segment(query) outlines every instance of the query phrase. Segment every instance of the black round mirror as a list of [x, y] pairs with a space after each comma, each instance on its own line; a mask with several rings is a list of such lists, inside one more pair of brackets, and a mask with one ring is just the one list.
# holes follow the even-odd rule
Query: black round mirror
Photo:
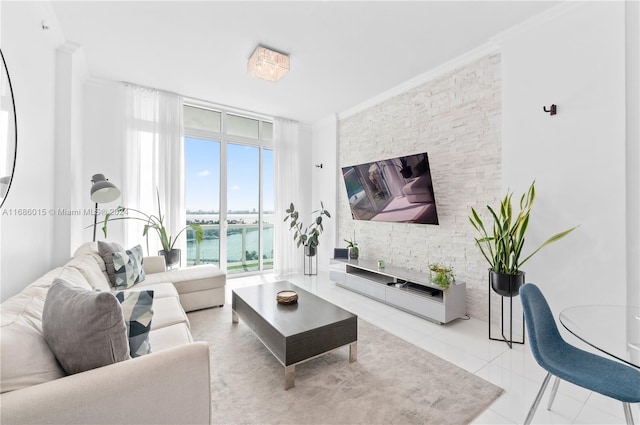
[[13, 92], [4, 55], [0, 49], [0, 55], [2, 58], [2, 64], [0, 71], [0, 207], [3, 205], [10, 189], [16, 162], [17, 144], [17, 125]]

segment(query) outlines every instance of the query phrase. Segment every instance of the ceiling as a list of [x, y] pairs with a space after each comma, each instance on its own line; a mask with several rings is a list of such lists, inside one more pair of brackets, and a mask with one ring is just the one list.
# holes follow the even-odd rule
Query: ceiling
[[[311, 123], [348, 109], [479, 46], [485, 44], [492, 36], [553, 6], [559, 2], [523, 1], [353, 1], [248, 2], [240, 1], [110, 1], [53, 1], [52, 5], [65, 38], [83, 46], [91, 75], [98, 78], [128, 82], [173, 92], [186, 96], [256, 112]], [[247, 59], [259, 43], [291, 55], [291, 71], [276, 83], [256, 79], [246, 74]]]

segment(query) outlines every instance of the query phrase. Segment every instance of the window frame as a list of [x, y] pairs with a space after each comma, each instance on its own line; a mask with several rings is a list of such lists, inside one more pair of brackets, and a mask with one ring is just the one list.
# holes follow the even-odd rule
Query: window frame
[[[184, 138], [196, 138], [220, 143], [220, 197], [219, 201], [220, 231], [220, 243], [219, 252], [221, 269], [227, 272], [227, 221], [228, 155], [227, 148], [229, 143], [258, 148], [259, 156], [259, 168], [258, 172], [259, 180], [258, 218], [259, 222], [259, 265], [257, 271], [233, 273], [233, 276], [242, 276], [274, 272], [273, 268], [264, 270], [264, 228], [263, 224], [264, 210], [264, 190], [263, 173], [264, 149], [274, 151], [274, 142], [275, 136], [272, 132], [271, 140], [264, 140], [264, 122], [269, 122], [275, 130], [275, 122], [274, 118], [266, 115], [253, 113], [233, 108], [221, 106], [198, 100], [184, 98], [183, 103], [183, 108], [187, 106], [220, 112], [220, 132], [191, 128], [184, 126]], [[229, 114], [257, 120], [258, 124], [258, 139], [247, 137], [227, 134], [227, 118]], [[274, 244], [273, 258], [277, 255]]]

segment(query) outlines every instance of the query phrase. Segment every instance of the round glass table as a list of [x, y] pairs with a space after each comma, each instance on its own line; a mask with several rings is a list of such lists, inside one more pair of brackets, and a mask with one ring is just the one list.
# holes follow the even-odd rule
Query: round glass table
[[562, 325], [571, 333], [586, 343], [603, 352], [629, 365], [640, 368], [640, 307], [603, 305], [586, 305], [567, 308], [560, 313], [559, 318]]

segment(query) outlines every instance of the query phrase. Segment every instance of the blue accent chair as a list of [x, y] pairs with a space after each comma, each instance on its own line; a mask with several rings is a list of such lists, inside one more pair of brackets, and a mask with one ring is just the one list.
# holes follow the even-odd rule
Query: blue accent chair
[[560, 380], [564, 380], [593, 391], [618, 400], [622, 402], [627, 424], [634, 424], [630, 403], [640, 403], [640, 371], [616, 361], [584, 351], [564, 341], [558, 330], [554, 317], [545, 298], [539, 288], [535, 284], [529, 283], [521, 286], [520, 295], [532, 354], [539, 365], [548, 372], [523, 424], [530, 424], [544, 392], [552, 375], [556, 377], [547, 407], [550, 411]]

